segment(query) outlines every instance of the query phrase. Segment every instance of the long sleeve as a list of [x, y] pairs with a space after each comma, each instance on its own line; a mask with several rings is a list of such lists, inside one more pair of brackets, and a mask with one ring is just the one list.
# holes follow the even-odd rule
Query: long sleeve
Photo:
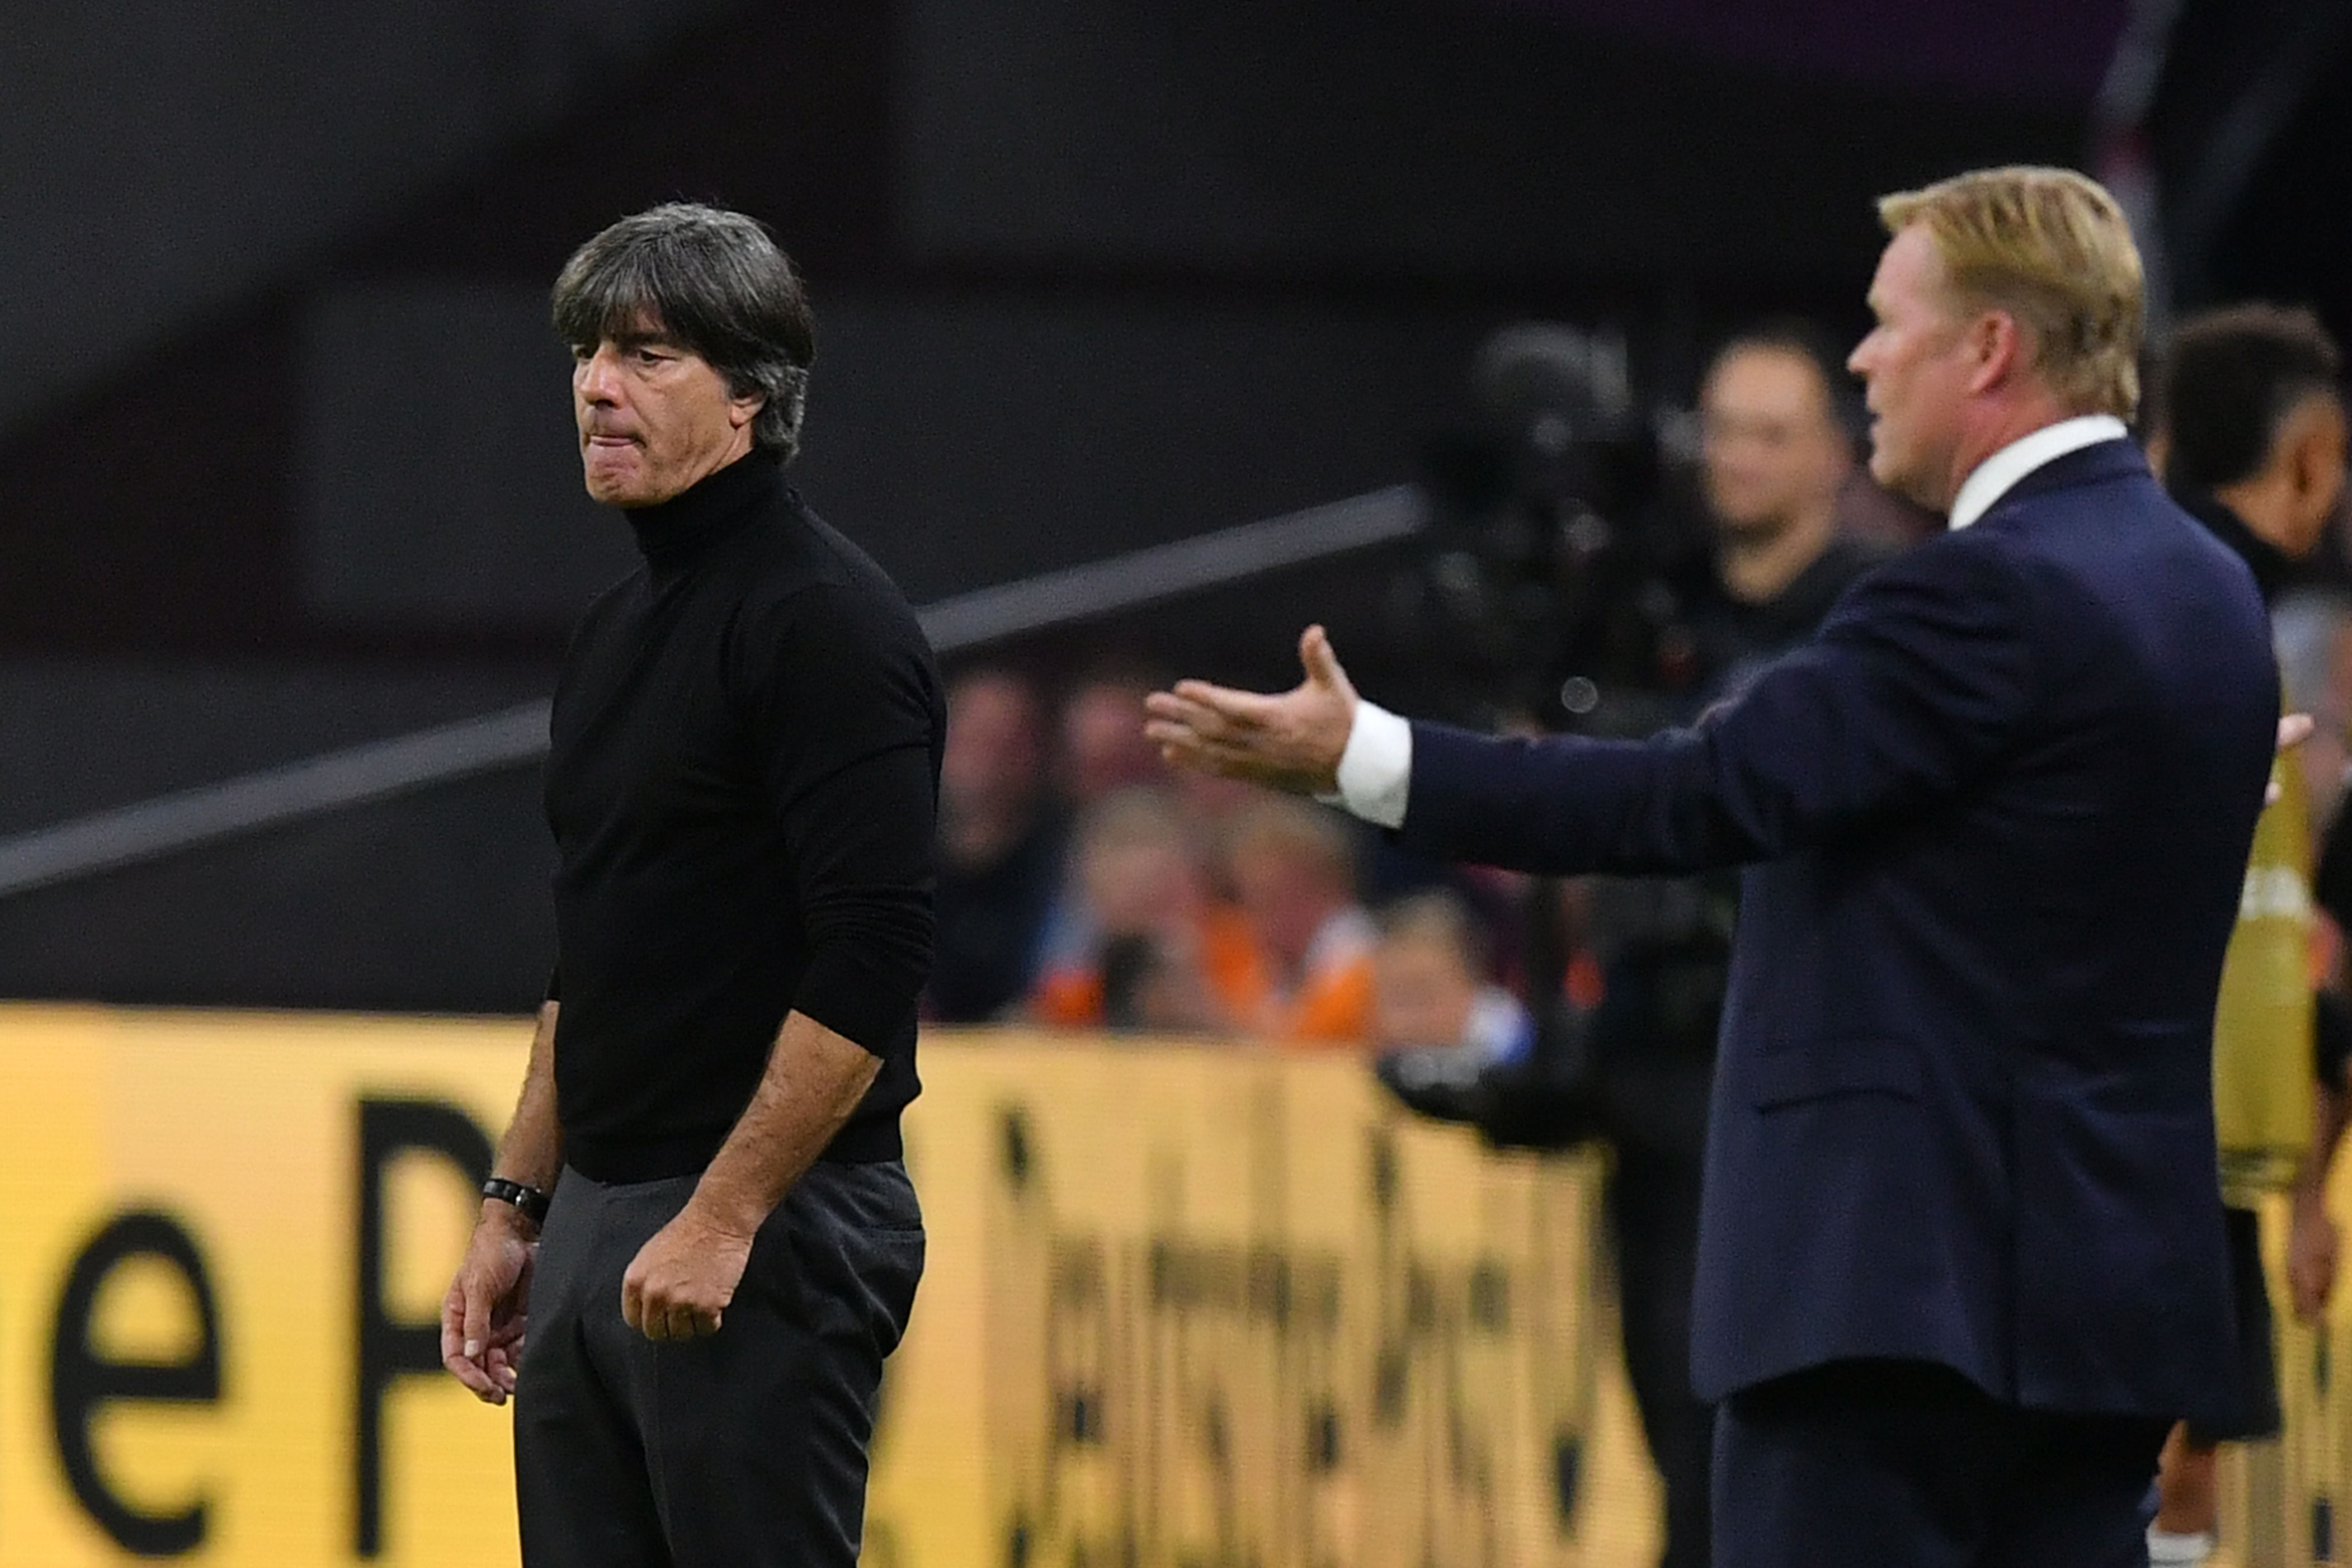
[[1740, 696], [1690, 727], [1639, 742], [1486, 738], [1436, 725], [1414, 726], [1411, 792], [1401, 835], [1403, 843], [1463, 859], [1549, 872], [1676, 873], [1770, 858], [1958, 793], [1987, 771], [2021, 731], [2036, 697], [2026, 588], [1995, 542], [1954, 537], [1889, 563], [1862, 580], [1832, 613], [1818, 638], [1766, 671]]
[[931, 754], [935, 742], [928, 651], [911, 627], [843, 588], [820, 582], [761, 609], [738, 628], [736, 668], [761, 778], [773, 804], [796, 880], [793, 900], [802, 914], [810, 956], [793, 1008], [878, 1054], [913, 1016], [933, 957], [934, 801]]

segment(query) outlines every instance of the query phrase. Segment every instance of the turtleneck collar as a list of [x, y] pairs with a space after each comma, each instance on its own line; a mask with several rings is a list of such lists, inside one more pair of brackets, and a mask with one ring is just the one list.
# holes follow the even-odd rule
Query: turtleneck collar
[[757, 449], [711, 473], [669, 500], [625, 511], [639, 551], [656, 574], [686, 569], [720, 540], [735, 532], [756, 514], [760, 503], [773, 495], [780, 480], [781, 465], [772, 454]]
[[2293, 575], [2294, 563], [2288, 556], [2254, 532], [2232, 509], [2208, 492], [2176, 496], [2179, 504], [2192, 514], [2249, 566], [2265, 605], [2273, 602]]

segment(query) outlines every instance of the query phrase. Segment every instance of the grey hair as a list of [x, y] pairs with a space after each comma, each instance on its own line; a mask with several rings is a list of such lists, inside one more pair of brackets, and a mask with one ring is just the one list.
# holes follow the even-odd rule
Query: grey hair
[[814, 345], [813, 315], [798, 272], [764, 226], [743, 214], [696, 204], [672, 202], [622, 218], [581, 246], [566, 262], [552, 289], [551, 312], [556, 331], [575, 353], [593, 352], [598, 343], [655, 329], [707, 362], [725, 379], [731, 396], [762, 395], [765, 400], [752, 425], [754, 446], [789, 461], [797, 452]]

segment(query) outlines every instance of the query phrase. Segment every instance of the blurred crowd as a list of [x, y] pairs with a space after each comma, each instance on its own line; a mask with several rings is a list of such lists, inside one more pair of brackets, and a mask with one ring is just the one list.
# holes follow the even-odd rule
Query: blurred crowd
[[[1164, 672], [1104, 665], [1055, 687], [1001, 664], [963, 668], [950, 684], [933, 1017], [1221, 1037], [1377, 1056], [1383, 1081], [1415, 1112], [1476, 1124], [1496, 1144], [1557, 1148], [1598, 1138], [1610, 1147], [1602, 1208], [1625, 1362], [1648, 1447], [1664, 1483], [1663, 1568], [1703, 1568], [1707, 1557], [1712, 1412], [1689, 1391], [1689, 1316], [1709, 1090], [1739, 897], [1734, 875], [1535, 882], [1492, 870], [1414, 863], [1350, 816], [1166, 767], [1142, 732], [1144, 699]], [[1855, 579], [1944, 525], [1876, 488], [1860, 461], [1865, 434], [1840, 350], [1809, 323], [1780, 320], [1735, 334], [1715, 354], [1652, 505], [1680, 512], [1632, 521], [1641, 538], [1700, 542], [1689, 557], [1609, 581], [1656, 630], [1610, 679], [1641, 687], [1639, 702], [1582, 721], [1604, 735], [1692, 721], [1811, 636]], [[2352, 910], [2352, 834], [2331, 834], [2352, 742], [2352, 533], [2345, 512], [2341, 355], [2308, 313], [2258, 307], [2188, 322], [2151, 374], [2142, 439], [2179, 503], [2249, 566], [2272, 613], [2288, 705], [2315, 715], [2317, 733], [2299, 752], [2323, 910]], [[2352, 1118], [2352, 1026], [2325, 1027], [2346, 1009], [2319, 1007], [2315, 1052], [2231, 1028], [2227, 988], [2217, 1038], [2271, 1089], [2317, 1069], [2324, 1123], [2315, 1147], [2283, 1152], [2299, 1169], [2291, 1259], [2298, 1312], [2325, 1300], [2336, 1246], [2319, 1197], [2334, 1145]], [[2211, 1435], [2186, 1434], [2168, 1453], [2158, 1538], [2199, 1543], [2211, 1531]], [[2280, 956], [2290, 1015], [2342, 979], [2341, 938], [2326, 913], [2312, 913], [2310, 952]], [[2241, 1288], [2242, 1312], [2264, 1300], [2257, 1269]]]
[[[938, 962], [926, 1005], [932, 1021], [1173, 1033], [1370, 1052], [1406, 1046], [1467, 1045], [1497, 1058], [1524, 1050], [1530, 1025], [1515, 992], [1524, 979], [1525, 884], [1506, 873], [1412, 862], [1340, 813], [1167, 768], [1141, 732], [1142, 697], [1177, 673], [1119, 658], [1057, 679], [1015, 663], [977, 663], [951, 671], [949, 732], [941, 783]], [[1688, 718], [1807, 634], [1855, 573], [1940, 525], [1876, 489], [1858, 461], [1864, 433], [1835, 346], [1806, 323], [1780, 321], [1733, 337], [1717, 355], [1700, 389], [1686, 500], [1709, 544], [1710, 581], [1690, 591], [1697, 668], [1677, 717]], [[2289, 564], [2275, 598], [2279, 650], [2290, 701], [2319, 721], [2302, 755], [2317, 825], [2333, 815], [2352, 750], [2352, 532], [2339, 506], [2317, 550]], [[1626, 921], [1622, 891], [1600, 883], [1562, 889], [1568, 1003], [1580, 1012], [1597, 1005]]]
[[[1535, 1026], [1519, 999], [1530, 970], [1564, 977], [1562, 1004], [1580, 1014], [1601, 1001], [1608, 964], [1635, 948], [1685, 941], [1664, 928], [1696, 920], [1718, 949], [1728, 941], [1722, 898], [1634, 896], [1594, 884], [1537, 891], [1507, 873], [1412, 862], [1348, 816], [1165, 767], [1141, 731], [1143, 697], [1169, 674], [1136, 664], [1100, 664], [1056, 685], [1002, 663], [954, 672], [942, 784], [939, 951], [929, 1005], [937, 1022], [1021, 1021], [1056, 1027], [1150, 1030], [1356, 1050], [1468, 1046], [1483, 1059], [1506, 1060], [1527, 1053]], [[1647, 537], [1705, 540], [1695, 568], [1657, 570], [1655, 588], [1676, 601], [1643, 713], [1685, 721], [1809, 632], [1853, 576], [1931, 523], [1873, 486], [1856, 462], [1859, 415], [1836, 350], [1802, 321], [1753, 328], [1724, 345], [1706, 378], [1683, 482], [1659, 485], [1655, 505], [1696, 515], [1633, 521]]]
[[938, 955], [929, 1009], [938, 1022], [1025, 1021], [1051, 1026], [1221, 1036], [1317, 1047], [1360, 1047], [1383, 1039], [1513, 1039], [1519, 1015], [1489, 960], [1489, 931], [1508, 902], [1503, 877], [1407, 863], [1335, 812], [1166, 767], [1141, 732], [1142, 698], [1161, 680], [1139, 666], [1102, 666], [1055, 690], [1020, 669], [980, 665], [954, 677], [941, 783]]

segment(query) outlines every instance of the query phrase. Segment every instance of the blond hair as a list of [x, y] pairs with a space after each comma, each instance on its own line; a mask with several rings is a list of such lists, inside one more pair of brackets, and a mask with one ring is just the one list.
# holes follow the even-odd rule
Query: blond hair
[[1075, 836], [1080, 855], [1140, 847], [1170, 847], [1190, 858], [1197, 858], [1198, 847], [1176, 799], [1165, 789], [1156, 785], [1136, 784], [1120, 787], [1086, 808], [1076, 824]]
[[1377, 921], [1383, 943], [1404, 944], [1423, 942], [1443, 947], [1474, 975], [1483, 976], [1490, 964], [1486, 941], [1467, 906], [1459, 896], [1442, 888], [1402, 896], [1381, 910]]
[[1927, 234], [1958, 300], [1969, 309], [1998, 309], [2009, 312], [2035, 344], [2037, 371], [2050, 390], [2076, 412], [2133, 416], [2139, 399], [2138, 363], [2144, 329], [2144, 285], [2141, 261], [2124, 215], [2106, 189], [2079, 173], [2057, 168], [2015, 166], [1972, 171], [1920, 189], [1885, 195], [1878, 203], [1879, 216], [1890, 236], [1916, 225]]
[[1229, 831], [1225, 847], [1231, 861], [1261, 855], [1286, 856], [1310, 866], [1328, 882], [1353, 891], [1355, 873], [1355, 846], [1341, 818], [1328, 810], [1296, 799], [1275, 795], [1256, 801], [1244, 812]]

